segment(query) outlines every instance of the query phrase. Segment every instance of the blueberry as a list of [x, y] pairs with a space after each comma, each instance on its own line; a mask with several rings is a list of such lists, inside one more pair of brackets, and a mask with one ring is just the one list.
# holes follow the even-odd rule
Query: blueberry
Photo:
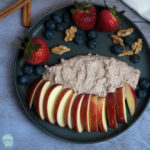
[[148, 79], [142, 78], [139, 80], [139, 85], [142, 89], [146, 89], [150, 88], [150, 81], [146, 80]]
[[88, 41], [88, 46], [91, 50], [92, 49], [96, 48], [97, 44], [97, 43], [96, 39], [92, 39]]
[[61, 23], [62, 21], [62, 17], [56, 14], [52, 16], [53, 19], [55, 23]]
[[79, 45], [84, 43], [85, 42], [85, 38], [81, 33], [80, 35], [79, 33], [75, 35], [75, 40], [74, 38], [75, 43]]
[[94, 39], [98, 36], [97, 35], [96, 31], [92, 30], [91, 29], [88, 33], [88, 38], [90, 39]]
[[53, 39], [55, 35], [53, 31], [46, 30], [44, 33], [44, 37], [48, 40], [49, 40]]
[[136, 54], [131, 56], [130, 57], [130, 61], [135, 64], [136, 62], [137, 64], [140, 60], [140, 56]]
[[31, 65], [27, 64], [25, 64], [23, 70], [24, 74], [29, 75], [33, 74], [33, 67]]
[[71, 17], [69, 13], [64, 13], [63, 17], [63, 21], [66, 23], [70, 23], [71, 21]]
[[29, 83], [29, 79], [27, 75], [20, 75], [19, 77], [18, 75], [18, 80], [19, 84], [23, 84], [24, 85]]
[[125, 45], [130, 46], [132, 45], [133, 41], [133, 39], [131, 37], [127, 36], [128, 37], [124, 37], [124, 41]]
[[54, 21], [52, 20], [46, 20], [45, 25], [46, 29], [49, 30], [54, 30], [56, 27], [56, 25]]
[[38, 66], [36, 66], [34, 70], [35, 74], [42, 76], [40, 75], [42, 75], [44, 71], [44, 67], [40, 65]]
[[146, 97], [147, 97], [147, 92], [148, 91], [144, 90], [141, 89], [137, 91], [137, 96], [138, 98], [143, 99]]
[[121, 53], [123, 49], [123, 47], [118, 44], [116, 44], [112, 46], [111, 51], [113, 53], [117, 55]]
[[65, 29], [64, 25], [60, 24], [57, 24], [56, 26], [56, 30], [59, 31], [64, 31]]

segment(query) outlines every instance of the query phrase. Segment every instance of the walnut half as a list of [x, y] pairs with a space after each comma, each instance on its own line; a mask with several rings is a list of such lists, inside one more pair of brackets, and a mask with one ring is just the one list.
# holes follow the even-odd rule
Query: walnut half
[[113, 43], [117, 44], [121, 44], [119, 45], [124, 46], [124, 44], [123, 39], [114, 34], [113, 34], [109, 36], [113, 39]]
[[61, 55], [66, 52], [69, 52], [70, 50], [71, 49], [63, 45], [58, 46], [54, 47], [51, 49], [52, 53]]
[[118, 56], [122, 56], [129, 55], [129, 56], [134, 54], [133, 51], [129, 50], [124, 50], [119, 54], [118, 55]]
[[71, 26], [68, 30], [67, 28], [65, 32], [66, 35], [64, 39], [64, 41], [69, 42], [67, 41], [72, 41], [74, 39], [75, 35], [76, 31], [77, 33], [77, 28], [75, 26]]
[[136, 54], [137, 54], [141, 51], [142, 47], [142, 43], [143, 43], [141, 38], [138, 38], [136, 42], [135, 42], [131, 45], [131, 49], [135, 55]]
[[117, 35], [117, 36], [122, 37], [128, 36], [129, 35], [133, 32], [133, 28], [125, 28], [127, 29], [122, 29], [118, 30]]

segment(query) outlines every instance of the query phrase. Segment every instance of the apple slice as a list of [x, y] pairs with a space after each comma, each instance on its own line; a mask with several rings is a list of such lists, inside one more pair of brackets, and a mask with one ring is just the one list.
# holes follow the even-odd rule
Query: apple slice
[[78, 95], [75, 99], [73, 103], [72, 110], [71, 109], [72, 120], [75, 130], [80, 133], [83, 131], [83, 127], [81, 121], [81, 106], [84, 96], [84, 94], [79, 94], [81, 95]]
[[97, 96], [95, 95], [91, 95], [89, 107], [89, 119], [90, 127], [90, 131], [98, 131], [98, 127], [97, 114]]
[[106, 101], [107, 113], [108, 122], [110, 127], [113, 128], [117, 128], [117, 123], [116, 114], [115, 101], [115, 97], [114, 93], [108, 93], [106, 97]]
[[63, 90], [57, 100], [55, 110], [55, 118], [58, 125], [62, 127], [65, 127], [66, 123], [65, 125], [65, 108], [66, 104], [69, 99], [69, 98], [73, 92], [74, 91], [68, 88], [67, 88]]
[[76, 91], [75, 93], [74, 91], [70, 96], [67, 102], [65, 109], [65, 116], [64, 114], [65, 118], [65, 122], [67, 126], [71, 129], [73, 129], [73, 125], [72, 121], [71, 116], [72, 105], [77, 95]]
[[125, 101], [125, 97], [124, 88], [122, 87], [118, 88], [117, 87], [115, 94], [116, 106], [117, 114], [118, 122], [121, 123], [127, 123], [126, 108]]
[[46, 93], [44, 98], [44, 102], [43, 107], [45, 116], [48, 122], [49, 122], [53, 124], [55, 123], [55, 119], [54, 115], [55, 117], [54, 113], [56, 102], [57, 101], [59, 96], [63, 89], [63, 86], [58, 84], [55, 84], [51, 86]]
[[106, 111], [106, 99], [104, 98], [100, 98], [100, 96], [97, 100], [97, 109], [98, 123], [99, 127], [102, 133], [103, 132], [107, 132], [107, 126]]
[[83, 127], [83, 129], [89, 132], [90, 132], [89, 116], [89, 107], [91, 95], [90, 94], [86, 94], [84, 97], [83, 102], [82, 100], [81, 111], [81, 120]]
[[31, 109], [32, 106], [34, 101], [35, 95], [37, 89], [41, 84], [44, 80], [42, 79], [38, 79], [40, 80], [36, 80], [30, 87], [28, 91], [27, 97], [28, 101], [28, 107]]
[[35, 110], [39, 117], [43, 120], [45, 119], [44, 110], [43, 109], [43, 105], [44, 97], [47, 91], [50, 87], [51, 86], [51, 82], [49, 81], [45, 81], [42, 83], [41, 84], [38, 88], [36, 93], [34, 102], [35, 106]]
[[127, 83], [123, 84], [125, 85], [125, 88], [127, 100], [128, 108], [129, 106], [130, 115], [133, 116], [135, 112], [136, 106], [136, 96], [135, 92], [131, 86], [131, 85]]

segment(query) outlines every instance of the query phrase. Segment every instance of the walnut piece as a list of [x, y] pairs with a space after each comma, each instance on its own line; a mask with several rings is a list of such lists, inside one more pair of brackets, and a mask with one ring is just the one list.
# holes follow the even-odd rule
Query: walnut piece
[[125, 29], [121, 29], [117, 32], [117, 36], [122, 37], [128, 36], [129, 35], [133, 32], [133, 28], [127, 28]]
[[52, 53], [61, 55], [66, 52], [69, 52], [70, 50], [71, 49], [63, 45], [58, 46], [54, 47], [51, 49]]
[[122, 56], [129, 55], [129, 56], [134, 54], [133, 51], [129, 50], [124, 50], [119, 54], [118, 55], [118, 56]]
[[123, 39], [114, 34], [113, 34], [109, 36], [113, 39], [113, 43], [117, 44], [121, 44], [119, 45], [124, 46], [124, 44]]
[[142, 43], [143, 43], [141, 38], [138, 38], [137, 41], [136, 40], [133, 44], [132, 42], [131, 49], [135, 55], [136, 54], [137, 54], [141, 51], [142, 47]]
[[77, 33], [77, 28], [75, 26], [71, 26], [68, 30], [67, 28], [65, 32], [66, 35], [64, 39], [64, 41], [69, 42], [67, 41], [72, 41], [74, 39], [75, 35], [76, 31]]

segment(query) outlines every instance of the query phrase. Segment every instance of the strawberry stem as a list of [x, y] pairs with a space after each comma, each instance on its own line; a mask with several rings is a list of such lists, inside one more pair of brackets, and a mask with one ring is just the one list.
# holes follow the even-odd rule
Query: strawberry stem
[[23, 43], [24, 47], [20, 45], [16, 44], [12, 44], [20, 50], [23, 50], [24, 54], [23, 52], [23, 58], [21, 59], [25, 60], [27, 58], [31, 60], [32, 58], [32, 52], [34, 52], [38, 51], [41, 46], [38, 42], [34, 41], [34, 43], [28, 34], [26, 34], [27, 41], [19, 37], [17, 37], [18, 40]]
[[81, 3], [80, 3], [76, 1], [74, 3], [74, 7], [76, 8], [72, 9], [71, 10], [71, 11], [73, 14], [77, 12], [82, 12], [89, 13], [91, 12], [87, 9], [93, 5], [84, 1]]
[[115, 6], [112, 7], [114, 8], [110, 8], [111, 14], [116, 18], [119, 23], [121, 19], [120, 20], [121, 16], [126, 12], [124, 11], [117, 12], [116, 8], [117, 10], [117, 7]]
[[107, 4], [107, 2], [108, 1], [104, 0], [104, 4], [106, 9], [110, 9]]

